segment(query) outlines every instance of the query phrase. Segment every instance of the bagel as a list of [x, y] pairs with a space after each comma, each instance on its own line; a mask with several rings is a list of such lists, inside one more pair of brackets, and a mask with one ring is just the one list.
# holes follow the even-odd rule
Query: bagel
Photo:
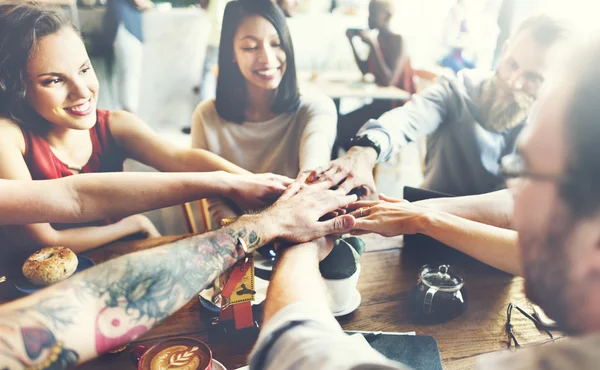
[[75, 253], [66, 247], [58, 246], [45, 248], [38, 251], [29, 256], [22, 267], [22, 273], [29, 281], [36, 285], [49, 285], [65, 279], [69, 277], [76, 271], [78, 264], [78, 259]]

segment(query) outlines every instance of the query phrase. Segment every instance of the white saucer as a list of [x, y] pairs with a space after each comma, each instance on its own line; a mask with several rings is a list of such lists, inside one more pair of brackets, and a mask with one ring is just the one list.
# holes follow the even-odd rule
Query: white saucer
[[212, 361], [212, 370], [227, 370], [224, 366], [223, 364], [222, 364], [218, 361], [214, 359]]
[[354, 311], [360, 306], [362, 298], [360, 292], [356, 289], [354, 295], [353, 293], [353, 297], [351, 300], [351, 304], [346, 308], [337, 312], [335, 312], [332, 314], [336, 317], [340, 317], [349, 314]]
[[254, 259], [254, 266], [255, 268], [267, 271], [272, 271], [274, 263], [273, 260], [268, 259], [263, 256], [259, 253], [254, 251], [253, 255]]

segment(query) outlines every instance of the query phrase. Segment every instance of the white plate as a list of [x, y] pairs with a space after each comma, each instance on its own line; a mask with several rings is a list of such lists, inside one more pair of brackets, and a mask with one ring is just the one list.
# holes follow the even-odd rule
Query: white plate
[[223, 364], [222, 364], [218, 361], [214, 359], [212, 361], [212, 370], [227, 370], [224, 366]]
[[355, 290], [351, 303], [348, 307], [340, 311], [332, 313], [336, 317], [340, 317], [349, 314], [354, 311], [360, 306], [362, 298], [361, 295], [358, 290]]

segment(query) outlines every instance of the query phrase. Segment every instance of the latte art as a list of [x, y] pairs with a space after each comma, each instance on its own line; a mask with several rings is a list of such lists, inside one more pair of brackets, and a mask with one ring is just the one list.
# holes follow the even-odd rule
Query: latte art
[[140, 346], [145, 352], [139, 357], [138, 370], [207, 370], [212, 368], [212, 353], [209, 347], [205, 343], [193, 338], [180, 337], [178, 338], [172, 338], [158, 343], [146, 350], [144, 346]]
[[154, 356], [150, 364], [150, 370], [195, 370], [199, 369], [199, 365], [204, 362], [202, 358], [203, 354], [197, 350], [200, 349], [196, 346], [191, 348], [184, 345], [176, 345], [164, 349]]

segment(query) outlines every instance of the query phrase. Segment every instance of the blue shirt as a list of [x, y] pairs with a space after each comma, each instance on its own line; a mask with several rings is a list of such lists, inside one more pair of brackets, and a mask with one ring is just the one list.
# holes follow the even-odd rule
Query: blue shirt
[[515, 151], [517, 136], [525, 125], [525, 121], [502, 132], [490, 132], [481, 125], [480, 112], [478, 104], [483, 83], [492, 73], [475, 70], [463, 70], [454, 79], [444, 78], [421, 93], [413, 95], [410, 101], [403, 106], [392, 110], [382, 115], [379, 119], [370, 121], [361, 128], [358, 134], [365, 134], [380, 144], [381, 151], [379, 160], [388, 161], [394, 153], [422, 136], [428, 135], [425, 173], [422, 187], [432, 190], [459, 196], [487, 193], [504, 188], [504, 180], [499, 171], [501, 157]]
[[123, 23], [124, 27], [141, 42], [143, 42], [142, 15], [142, 11], [137, 8], [131, 0], [108, 0], [106, 5], [105, 24], [105, 30], [110, 40], [114, 40], [119, 25]]

